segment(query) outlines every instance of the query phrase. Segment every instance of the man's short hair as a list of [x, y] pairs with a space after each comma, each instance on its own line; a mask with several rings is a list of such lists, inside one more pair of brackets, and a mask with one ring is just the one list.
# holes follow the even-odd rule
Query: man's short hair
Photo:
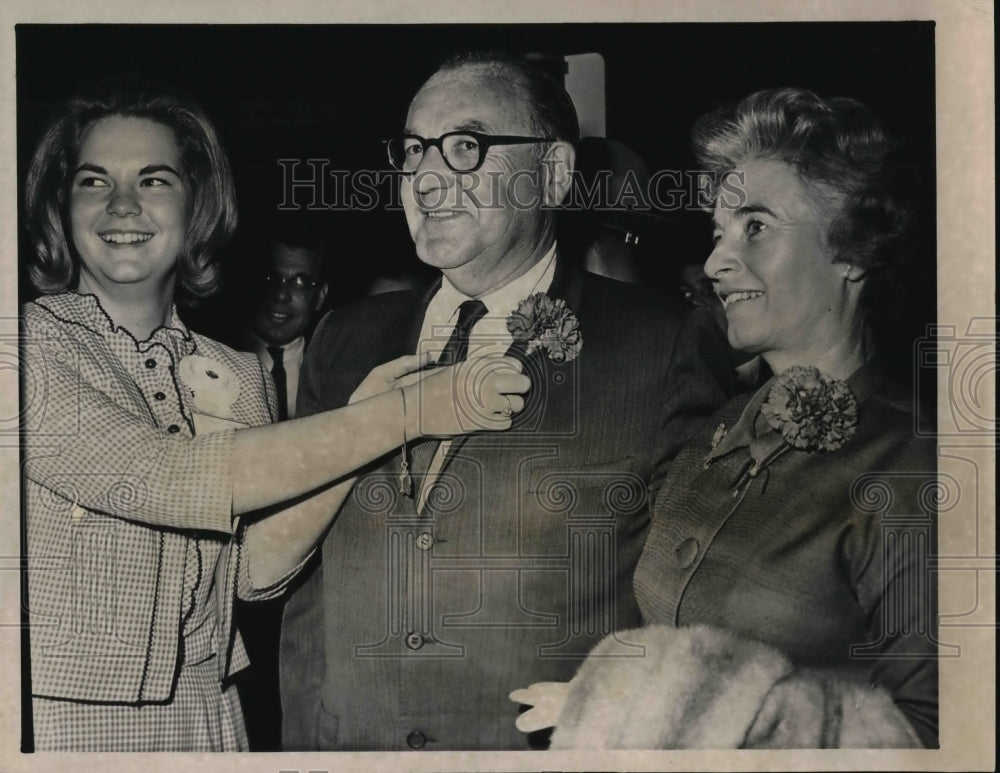
[[516, 88], [524, 94], [533, 130], [541, 136], [547, 136], [575, 144], [580, 138], [579, 122], [574, 104], [564, 87], [543, 70], [522, 57], [512, 53], [498, 50], [465, 51], [451, 56], [438, 67], [433, 76], [467, 67], [480, 67], [491, 75], [497, 75], [511, 81]]

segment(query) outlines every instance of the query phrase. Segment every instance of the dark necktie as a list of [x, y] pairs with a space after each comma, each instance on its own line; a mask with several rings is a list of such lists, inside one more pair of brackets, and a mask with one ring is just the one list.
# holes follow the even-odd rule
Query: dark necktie
[[481, 300], [469, 300], [462, 303], [459, 308], [458, 321], [437, 362], [438, 366], [453, 365], [465, 360], [468, 353], [470, 332], [474, 325], [487, 314], [487, 308]]
[[[464, 361], [468, 353], [470, 332], [474, 325], [487, 314], [487, 308], [481, 300], [469, 300], [462, 303], [459, 309], [458, 321], [437, 362], [439, 366], [452, 365]], [[418, 480], [416, 490], [419, 493], [424, 482], [423, 478], [440, 443], [435, 439], [426, 439], [415, 444], [411, 450], [412, 468]]]
[[273, 361], [271, 372], [275, 383], [278, 403], [278, 420], [284, 420], [288, 418], [287, 385], [286, 374], [283, 363], [283, 349], [279, 346], [266, 347]]

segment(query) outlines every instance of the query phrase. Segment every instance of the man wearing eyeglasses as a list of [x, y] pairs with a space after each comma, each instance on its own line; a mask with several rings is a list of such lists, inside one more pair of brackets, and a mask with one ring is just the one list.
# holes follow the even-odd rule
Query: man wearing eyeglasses
[[[498, 55], [472, 55], [447, 62], [425, 83], [411, 103], [403, 135], [388, 142], [389, 163], [400, 173], [405, 216], [420, 260], [441, 270], [442, 277], [426, 290], [386, 294], [328, 315], [320, 324], [306, 357], [299, 397], [301, 412], [313, 412], [342, 405], [372, 365], [416, 351], [439, 363], [503, 353], [519, 356], [533, 385], [509, 432], [457, 441], [410, 443], [359, 478], [322, 546], [322, 566], [290, 600], [283, 623], [281, 665], [284, 749], [432, 750], [545, 748], [546, 738], [518, 733], [509, 692], [522, 684], [571, 678], [582, 658], [604, 635], [640, 624], [630, 582], [648, 525], [649, 489], [660, 485], [668, 462], [698, 423], [724, 396], [700, 359], [677, 305], [641, 289], [585, 273], [557, 245], [554, 210], [569, 192], [578, 130], [575, 109], [563, 88], [525, 62]], [[583, 347], [567, 356], [559, 346], [537, 347], [514, 339], [507, 323], [522, 301], [541, 295], [569, 310], [578, 321]], [[635, 657], [642, 652], [623, 638], [621, 654]]]
[[326, 299], [328, 291], [323, 256], [324, 244], [312, 235], [296, 237], [292, 234], [280, 234], [269, 241], [266, 269], [262, 277], [263, 291], [252, 315], [250, 344], [263, 364], [274, 376], [279, 397], [280, 419], [296, 416], [296, 399], [300, 369], [305, 349], [305, 337]]
[[[307, 336], [327, 297], [328, 289], [324, 259], [327, 244], [320, 234], [297, 219], [272, 224], [272, 233], [266, 247], [256, 304], [251, 313], [243, 348], [255, 353], [274, 380], [278, 398], [278, 421], [296, 416], [296, 396]], [[280, 717], [278, 683], [278, 649], [281, 617], [285, 599], [281, 598], [262, 602], [236, 602], [236, 619], [252, 664], [239, 678], [237, 684], [243, 706], [250, 748], [255, 751], [280, 751]]]

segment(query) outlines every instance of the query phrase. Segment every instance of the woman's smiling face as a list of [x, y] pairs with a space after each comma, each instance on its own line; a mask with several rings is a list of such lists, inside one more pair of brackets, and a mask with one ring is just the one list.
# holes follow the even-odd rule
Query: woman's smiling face
[[848, 335], [854, 323], [855, 307], [846, 286], [845, 264], [835, 263], [826, 241], [826, 231], [835, 203], [823, 202], [805, 185], [793, 167], [781, 161], [751, 158], [737, 170], [744, 174], [741, 201], [727, 201], [728, 192], [717, 199], [714, 215], [714, 249], [704, 266], [725, 306], [730, 344], [740, 350], [763, 355], [776, 373], [794, 364], [814, 364]]
[[84, 132], [70, 189], [69, 212], [73, 244], [81, 261], [78, 291], [114, 296], [129, 286], [129, 292], [148, 290], [157, 294], [168, 293], [172, 298], [177, 260], [184, 246], [188, 222], [188, 193], [182, 171], [180, 153], [173, 131], [160, 123], [141, 118], [110, 116], [94, 121]]

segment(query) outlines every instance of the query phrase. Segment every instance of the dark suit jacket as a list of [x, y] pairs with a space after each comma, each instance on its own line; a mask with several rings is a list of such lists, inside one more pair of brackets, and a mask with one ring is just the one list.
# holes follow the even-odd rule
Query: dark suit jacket
[[[510, 690], [540, 680], [569, 680], [585, 653], [604, 635], [640, 621], [630, 582], [648, 528], [650, 492], [662, 481], [668, 460], [725, 396], [698, 351], [700, 333], [669, 300], [636, 287], [579, 272], [561, 259], [548, 295], [564, 299], [580, 320], [584, 347], [577, 360], [557, 365], [541, 350], [523, 360], [534, 385], [513, 429], [455, 440], [424, 514], [416, 514], [414, 500], [398, 493], [399, 452], [374, 465], [361, 477], [322, 545], [322, 568], [294, 594], [285, 612], [282, 648], [283, 741], [285, 749], [527, 749], [530, 741], [514, 727], [518, 708], [506, 698]], [[391, 358], [414, 352], [431, 291], [380, 295], [325, 317], [308, 351], [300, 385], [300, 415], [341, 406], [372, 367]], [[724, 362], [724, 352], [705, 353], [714, 365]], [[413, 448], [416, 479], [424, 452]], [[623, 643], [622, 654], [635, 654], [635, 648]]]

